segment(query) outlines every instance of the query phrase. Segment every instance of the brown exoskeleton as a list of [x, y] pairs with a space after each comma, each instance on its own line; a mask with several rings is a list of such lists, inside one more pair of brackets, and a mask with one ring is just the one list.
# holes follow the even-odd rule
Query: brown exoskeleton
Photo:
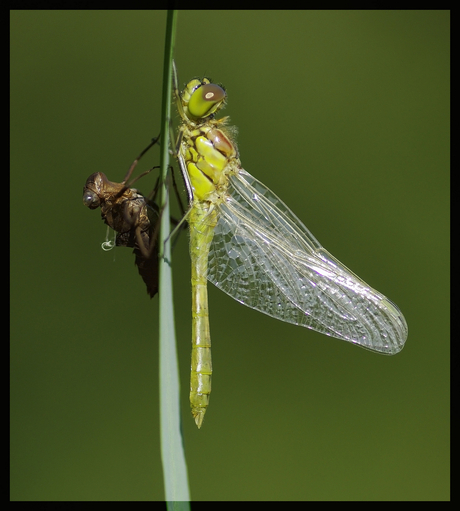
[[129, 183], [129, 179], [140, 158], [159, 140], [157, 136], [149, 145], [134, 161], [122, 182], [118, 183], [109, 181], [103, 172], [98, 172], [89, 176], [83, 190], [83, 203], [91, 209], [101, 208], [101, 216], [105, 223], [117, 233], [115, 245], [134, 248], [136, 266], [147, 287], [148, 294], [152, 297], [158, 292], [158, 248], [156, 242], [158, 233], [160, 212], [158, 207], [153, 198], [146, 197], [130, 185], [153, 169], [148, 170]]

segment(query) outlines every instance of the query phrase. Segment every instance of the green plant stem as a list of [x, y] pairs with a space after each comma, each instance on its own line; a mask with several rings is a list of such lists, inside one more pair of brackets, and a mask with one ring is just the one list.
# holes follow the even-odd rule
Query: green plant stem
[[161, 449], [165, 490], [165, 499], [170, 510], [189, 509], [190, 495], [188, 485], [187, 469], [181, 433], [180, 416], [180, 388], [174, 324], [170, 243], [164, 243], [170, 232], [170, 218], [166, 177], [169, 163], [169, 139], [171, 112], [172, 82], [172, 64], [177, 11], [169, 10], [167, 16], [164, 68], [162, 109], [161, 150], [160, 160], [161, 170], [161, 187], [160, 206], [162, 210], [160, 236], [159, 240], [160, 259], [159, 300], [159, 348], [160, 412]]

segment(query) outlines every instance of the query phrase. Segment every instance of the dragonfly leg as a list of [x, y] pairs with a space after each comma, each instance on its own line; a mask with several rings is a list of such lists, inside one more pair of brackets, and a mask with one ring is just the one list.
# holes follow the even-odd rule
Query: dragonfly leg
[[[182, 213], [182, 217], [179, 221], [170, 215], [170, 222], [175, 226], [174, 228], [167, 237], [164, 242], [163, 250], [162, 255], [165, 251], [165, 247], [166, 243], [182, 230], [186, 228], [186, 219], [188, 216], [188, 212], [186, 213], [180, 196], [174, 176], [174, 171], [171, 172], [172, 177], [173, 185], [177, 200]], [[156, 226], [155, 231], [159, 230], [159, 226], [165, 205], [159, 212], [158, 226]], [[172, 248], [174, 248], [176, 241], [177, 243], [178, 235], [172, 243]], [[170, 187], [166, 186], [167, 192], [169, 195], [169, 188]], [[167, 179], [169, 179], [169, 175], [168, 173]]]
[[[174, 168], [172, 165], [169, 165], [170, 173], [168, 176], [171, 175], [173, 188], [176, 196], [177, 202], [181, 211], [182, 216], [186, 215], [185, 214], [185, 210], [178, 188], [175, 177]], [[158, 191], [159, 178], [158, 177], [154, 188], [148, 196], [148, 200], [155, 201], [156, 196]], [[177, 226], [178, 221], [171, 217], [171, 222]]]
[[[174, 235], [179, 233], [183, 229], [187, 228], [186, 221], [186, 216], [187, 216], [177, 185], [175, 178], [174, 168], [170, 165], [169, 167], [171, 172], [167, 176], [168, 180], [170, 175], [172, 179], [172, 184], [176, 197], [182, 216], [180, 220], [178, 220], [172, 216], [170, 216], [170, 222], [175, 226], [174, 228], [166, 239], [165, 243], [175, 236]], [[148, 200], [155, 203], [156, 195], [158, 191], [159, 179], [158, 177], [154, 188], [148, 197]], [[161, 210], [159, 213], [158, 223], [160, 223], [163, 211]], [[174, 248], [176, 242], [178, 238], [173, 242], [172, 248]], [[167, 188], [169, 191], [169, 186]]]
[[178, 75], [174, 59], [173, 61], [173, 93], [176, 100], [176, 105], [178, 112], [182, 119], [186, 118], [183, 107], [180, 94], [178, 83]]
[[160, 137], [160, 135], [156, 136], [158, 137], [152, 139], [151, 143], [142, 151], [134, 161], [129, 169], [122, 182], [124, 184], [125, 184], [132, 174], [139, 161], [146, 152], [153, 146], [157, 143]]
[[[139, 225], [135, 229], [136, 240], [137, 244], [142, 255], [145, 259], [151, 259], [156, 243], [156, 238], [159, 231], [155, 225], [154, 231], [150, 237], [148, 249], [145, 245], [142, 234], [142, 231]], [[157, 224], [158, 226], [158, 221]]]
[[129, 188], [136, 182], [141, 178], [148, 174], [153, 170], [158, 169], [161, 167], [159, 166], [155, 166], [143, 172], [137, 176], [131, 181], [125, 185], [126, 187], [125, 189]]
[[[129, 183], [125, 183], [125, 181], [124, 181], [120, 184], [124, 184], [124, 186], [119, 190], [115, 196], [115, 198], [117, 198], [122, 197], [125, 192], [137, 181], [141, 178], [147, 175], [153, 170], [161, 167], [155, 166], [145, 171], [137, 176], [131, 181]], [[157, 188], [159, 179], [158, 177], [154, 190], [156, 195], [155, 187], [156, 188]]]

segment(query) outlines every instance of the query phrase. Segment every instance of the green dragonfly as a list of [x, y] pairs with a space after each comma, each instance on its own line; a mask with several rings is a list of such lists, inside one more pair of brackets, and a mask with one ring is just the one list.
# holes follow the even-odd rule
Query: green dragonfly
[[244, 305], [286, 322], [305, 327], [383, 354], [394, 355], [402, 349], [408, 334], [406, 321], [397, 306], [354, 274], [326, 250], [282, 200], [263, 184], [242, 168], [234, 136], [235, 130], [227, 126], [228, 118], [216, 119], [215, 115], [226, 103], [227, 91], [207, 78], [191, 80], [181, 93], [178, 88], [177, 73], [174, 67], [174, 86], [176, 103], [181, 122], [178, 129], [176, 153], [188, 194], [189, 208], [186, 217], [190, 230], [190, 250], [192, 269], [192, 350], [190, 396], [191, 410], [196, 423], [200, 429], [209, 401], [212, 371], [210, 330], [208, 313], [207, 280]]

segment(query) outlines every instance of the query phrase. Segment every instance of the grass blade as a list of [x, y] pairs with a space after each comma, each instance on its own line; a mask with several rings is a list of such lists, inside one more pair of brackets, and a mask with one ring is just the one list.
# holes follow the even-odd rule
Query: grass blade
[[161, 166], [161, 185], [160, 208], [164, 208], [162, 215], [160, 237], [160, 252], [164, 252], [164, 257], [160, 257], [159, 302], [159, 341], [160, 413], [161, 447], [165, 492], [165, 498], [169, 510], [189, 509], [190, 494], [188, 484], [187, 469], [181, 432], [180, 415], [180, 388], [174, 324], [172, 288], [172, 281], [170, 243], [164, 243], [170, 232], [170, 216], [166, 184], [166, 178], [169, 161], [169, 130], [171, 115], [172, 80], [172, 63], [177, 12], [170, 9], [167, 15], [164, 68], [162, 109], [161, 150], [160, 162]]

